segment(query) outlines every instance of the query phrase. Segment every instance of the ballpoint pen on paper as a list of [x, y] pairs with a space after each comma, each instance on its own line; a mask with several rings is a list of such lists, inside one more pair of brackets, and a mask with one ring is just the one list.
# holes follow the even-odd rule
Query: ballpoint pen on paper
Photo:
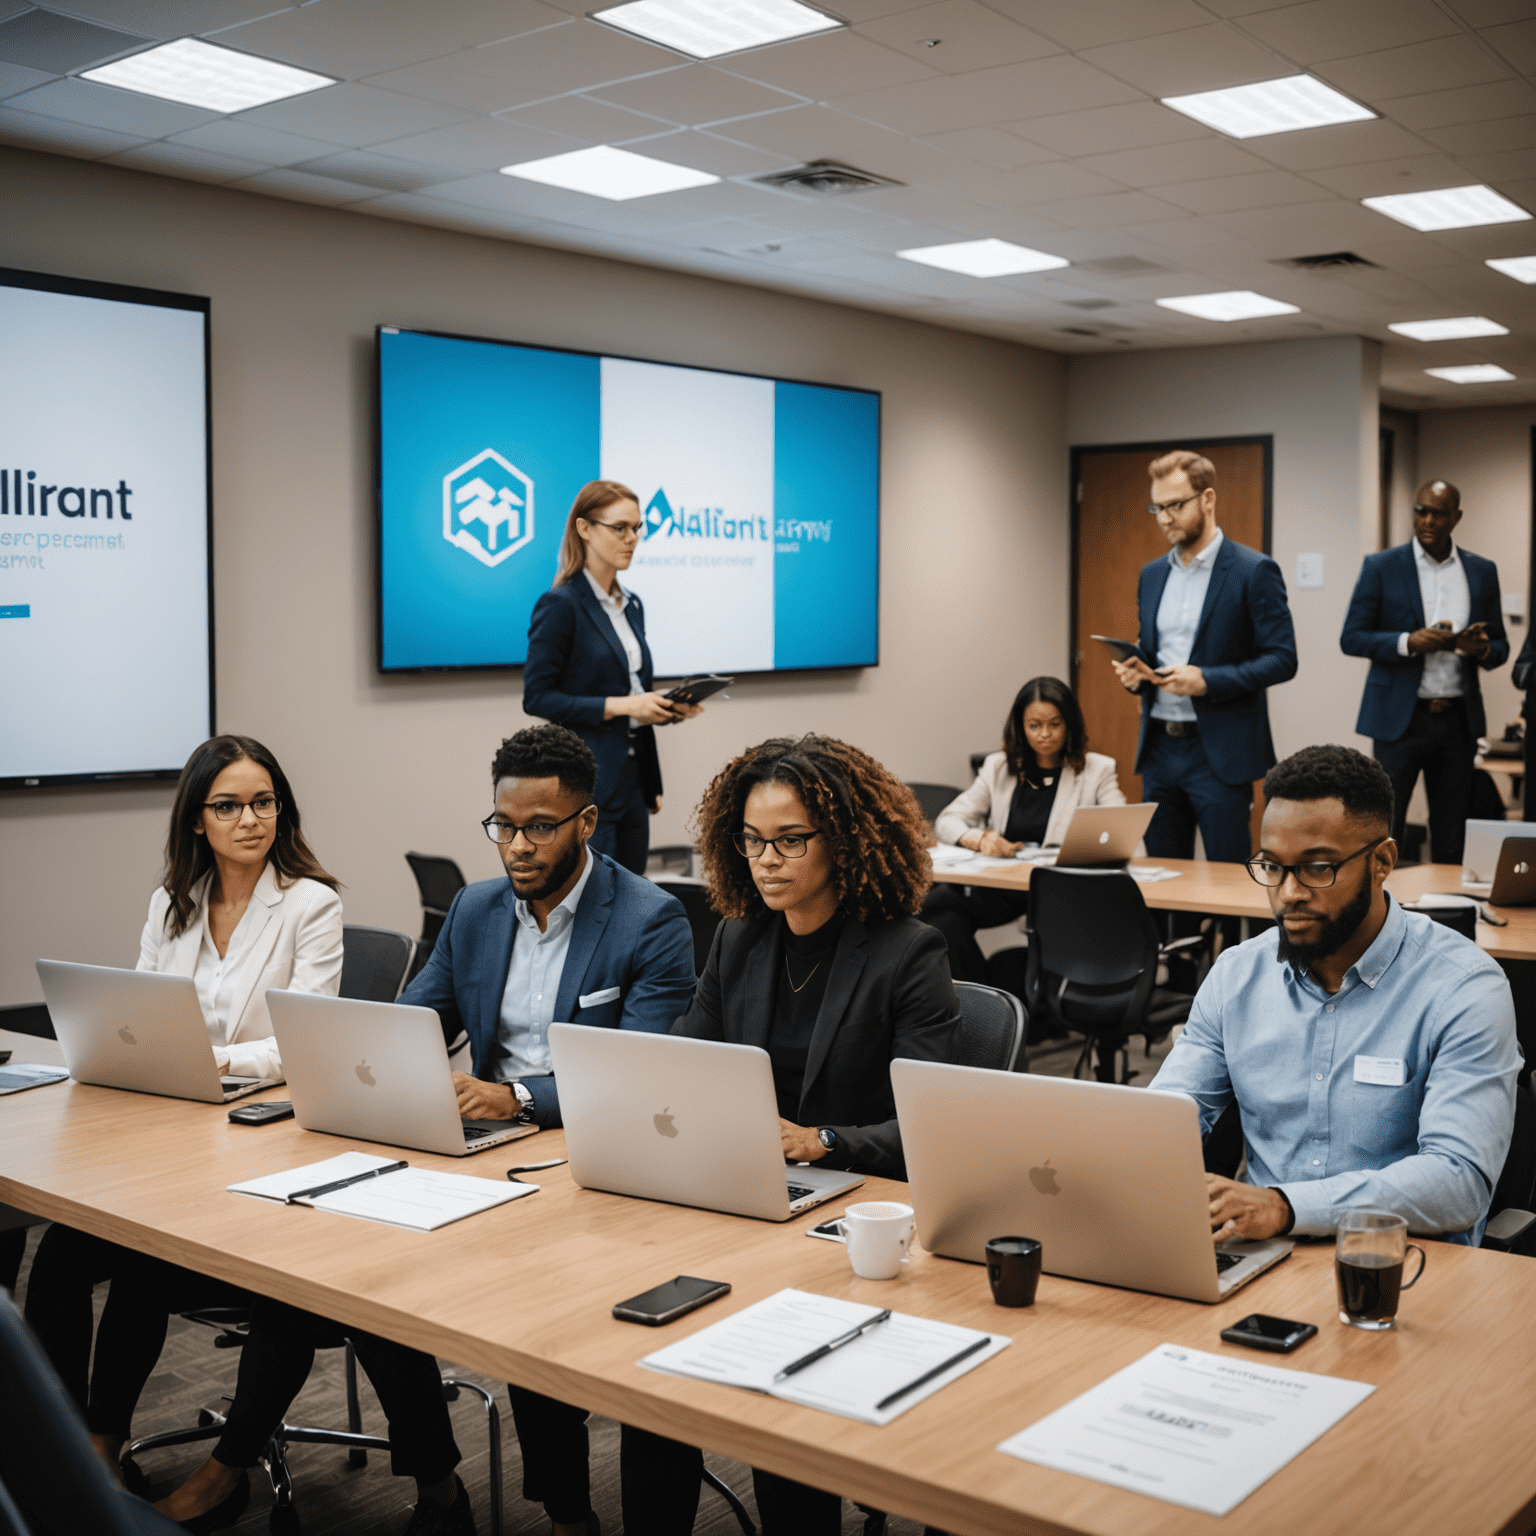
[[511, 1167], [506, 1172], [507, 1180], [515, 1182], [524, 1182], [516, 1176], [528, 1172], [544, 1170], [563, 1165], [567, 1160], [562, 1158], [555, 1158], [539, 1162]]
[[992, 1342], [991, 1335], [986, 1335], [879, 1401], [875, 1406], [876, 1412], [881, 1412], [909, 1393], [926, 1384], [988, 1345]]
[[797, 1373], [842, 1347], [852, 1342], [874, 1327], [888, 1320], [892, 1314], [890, 1309], [884, 1309], [854, 1328], [792, 1362], [774, 1375], [774, 1382], [781, 1381]]
[[408, 1168], [409, 1164], [402, 1160], [357, 1175], [320, 1186], [291, 1192], [285, 1199], [285, 1203], [292, 1204], [305, 1199], [312, 1199], [387, 1174]]

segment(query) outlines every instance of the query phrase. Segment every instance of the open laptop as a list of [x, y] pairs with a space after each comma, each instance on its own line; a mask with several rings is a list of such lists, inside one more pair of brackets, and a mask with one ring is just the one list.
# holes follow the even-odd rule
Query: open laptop
[[1197, 1106], [1188, 1096], [1139, 1088], [899, 1059], [890, 1066], [919, 1239], [931, 1253], [982, 1263], [986, 1241], [1001, 1234], [1027, 1236], [1042, 1242], [1044, 1270], [1072, 1278], [1214, 1304], [1285, 1257], [1295, 1245], [1287, 1239], [1212, 1245]]
[[1465, 824], [1465, 836], [1461, 888], [1469, 894], [1486, 897], [1490, 896], [1503, 845], [1507, 838], [1536, 838], [1536, 823], [1485, 819], [1468, 819]]
[[78, 1082], [214, 1103], [229, 1102], [277, 1085], [282, 1080], [220, 1075], [195, 985], [192, 978], [41, 959], [35, 964], [69, 1075]]
[[1488, 898], [1491, 906], [1536, 906], [1536, 837], [1506, 837], [1502, 845]]
[[1155, 802], [1131, 805], [1082, 807], [1076, 809], [1053, 861], [1056, 867], [1124, 867], [1134, 855], [1157, 808]]
[[863, 1177], [845, 1172], [784, 1163], [770, 1057], [756, 1047], [557, 1022], [550, 1027], [550, 1049], [560, 1095], [571, 1175], [581, 1187], [782, 1222], [864, 1183]]
[[510, 1121], [461, 1119], [439, 1016], [429, 1008], [319, 996], [275, 989], [265, 993], [297, 1122], [304, 1129], [458, 1157], [534, 1134], [539, 1127]]

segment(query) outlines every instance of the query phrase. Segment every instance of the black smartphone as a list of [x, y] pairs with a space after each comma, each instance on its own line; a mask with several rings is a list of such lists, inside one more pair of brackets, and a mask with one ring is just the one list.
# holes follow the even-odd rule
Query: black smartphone
[[679, 1276], [674, 1279], [615, 1305], [612, 1310], [615, 1319], [651, 1326], [664, 1325], [730, 1292], [731, 1283], [711, 1281], [691, 1276]]
[[1289, 1353], [1318, 1332], [1317, 1327], [1312, 1324], [1260, 1314], [1252, 1314], [1231, 1327], [1221, 1331], [1220, 1337], [1226, 1342], [1273, 1352]]
[[846, 1239], [842, 1231], [840, 1219], [833, 1219], [816, 1225], [806, 1230], [806, 1236], [842, 1243], [846, 1243]]
[[294, 1114], [292, 1103], [287, 1101], [268, 1101], [263, 1103], [239, 1105], [228, 1112], [228, 1119], [236, 1124], [259, 1125], [290, 1118]]

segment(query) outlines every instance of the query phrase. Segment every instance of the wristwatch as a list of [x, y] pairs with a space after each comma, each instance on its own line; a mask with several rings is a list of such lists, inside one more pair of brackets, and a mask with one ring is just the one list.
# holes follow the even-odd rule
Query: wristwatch
[[531, 1123], [534, 1100], [530, 1091], [521, 1081], [514, 1081], [509, 1085], [512, 1089], [519, 1104], [520, 1112], [517, 1118], [517, 1123]]
[[837, 1134], [829, 1128], [820, 1128], [816, 1133], [823, 1148], [829, 1152], [836, 1152], [839, 1144]]

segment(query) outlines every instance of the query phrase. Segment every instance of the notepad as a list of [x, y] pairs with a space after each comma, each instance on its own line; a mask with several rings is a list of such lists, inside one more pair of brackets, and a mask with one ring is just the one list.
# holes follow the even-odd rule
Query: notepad
[[[899, 1313], [851, 1343], [780, 1383], [773, 1378], [786, 1365], [870, 1318], [877, 1308], [787, 1288], [640, 1360], [641, 1366], [667, 1374], [744, 1388], [874, 1425], [884, 1425], [1007, 1347], [1011, 1338]], [[965, 1359], [883, 1409], [876, 1405], [978, 1340], [986, 1343]]]
[[[493, 1181], [473, 1176], [407, 1167], [328, 1194], [294, 1202], [317, 1210], [427, 1232], [536, 1192], [538, 1185]], [[231, 1192], [278, 1202], [286, 1201], [289, 1195], [388, 1166], [395, 1160], [351, 1151], [317, 1162], [226, 1187]]]

